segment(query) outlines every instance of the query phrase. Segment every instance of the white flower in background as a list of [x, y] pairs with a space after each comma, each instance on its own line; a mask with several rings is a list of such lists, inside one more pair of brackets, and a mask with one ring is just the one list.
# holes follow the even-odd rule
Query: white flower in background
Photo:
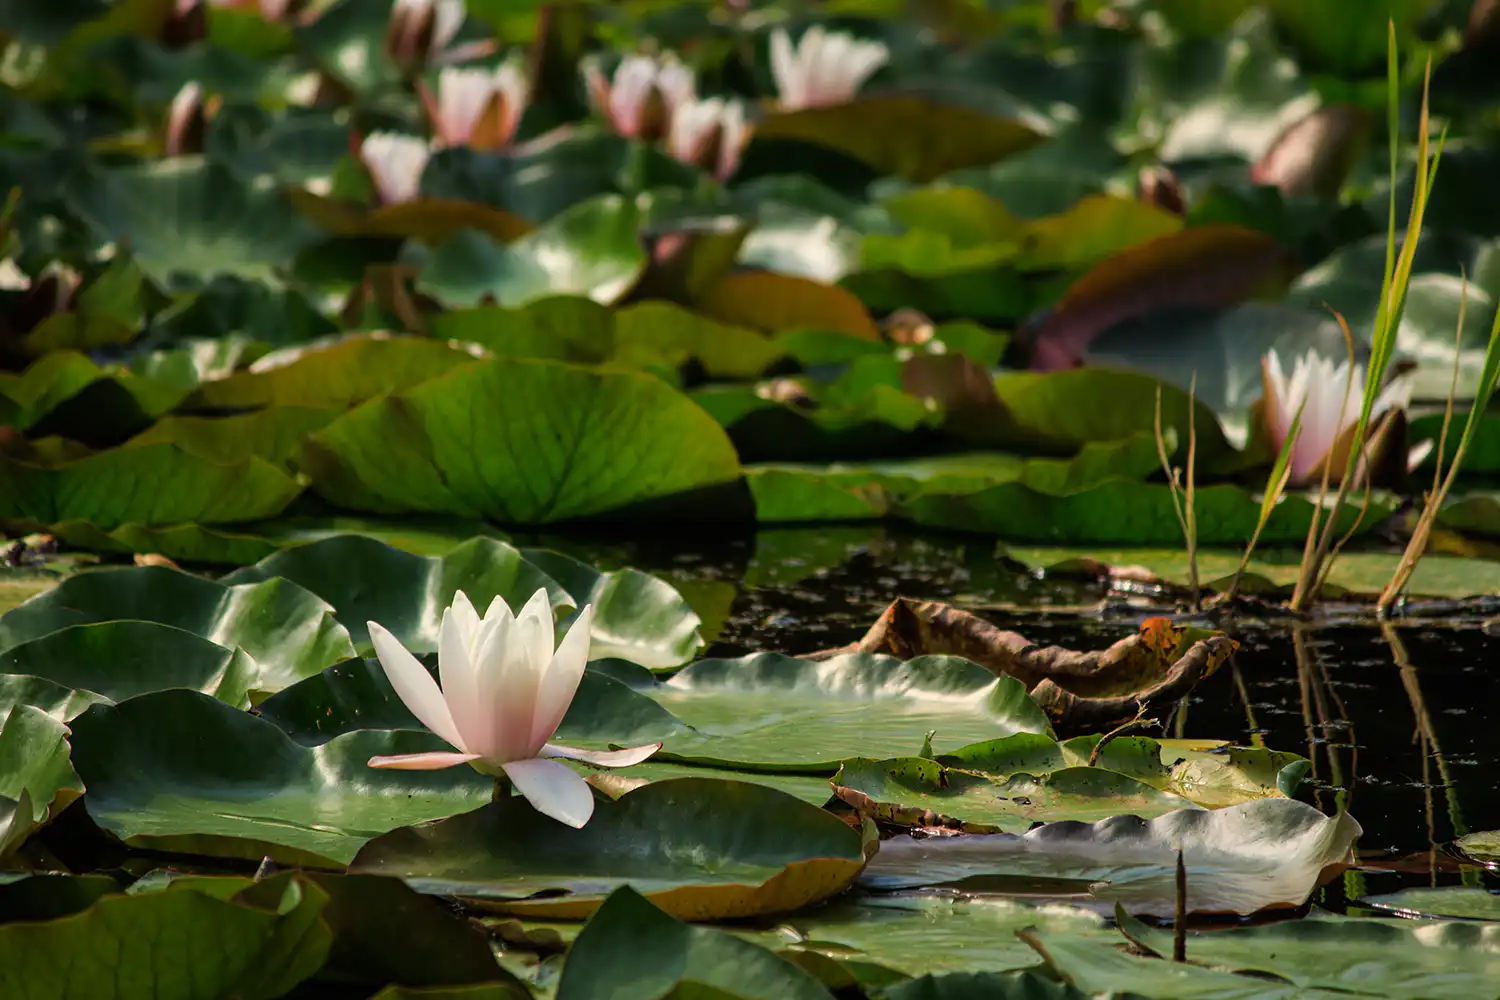
[[889, 51], [883, 43], [862, 41], [846, 33], [826, 33], [821, 27], [815, 26], [806, 30], [794, 50], [785, 29], [778, 28], [772, 34], [770, 46], [771, 66], [782, 110], [791, 111], [806, 108], [833, 106], [849, 102], [866, 80], [889, 61]]
[[488, 774], [503, 772], [535, 809], [576, 829], [586, 824], [594, 809], [593, 791], [579, 774], [554, 758], [569, 758], [604, 767], [624, 767], [644, 761], [661, 747], [659, 743], [619, 751], [591, 751], [549, 744], [576, 692], [588, 661], [592, 607], [585, 607], [554, 650], [554, 624], [548, 592], [538, 589], [518, 615], [497, 595], [482, 620], [464, 593], [458, 592], [442, 619], [439, 641], [439, 685], [422, 665], [387, 629], [374, 622], [367, 623], [376, 653], [390, 683], [412, 714], [433, 732], [458, 750], [369, 758], [369, 767], [429, 770], [469, 763]]
[[170, 157], [201, 151], [203, 132], [210, 111], [205, 106], [203, 89], [197, 81], [191, 81], [182, 87], [172, 101], [168, 111], [163, 142], [163, 153]]
[[369, 173], [379, 201], [383, 205], [399, 204], [417, 199], [420, 189], [421, 177], [429, 158], [429, 148], [423, 140], [402, 134], [386, 132], [373, 132], [365, 137], [361, 144], [359, 156]]
[[494, 42], [482, 40], [449, 48], [467, 18], [464, 0], [394, 0], [388, 22], [386, 41], [387, 51], [399, 67], [409, 72], [425, 66], [454, 65], [489, 54], [494, 50]]
[[[1298, 437], [1289, 460], [1289, 484], [1296, 485], [1321, 480], [1325, 463], [1334, 460], [1330, 482], [1338, 482], [1352, 441], [1348, 439], [1359, 419], [1367, 373], [1363, 365], [1354, 364], [1352, 381], [1348, 359], [1336, 363], [1314, 350], [1297, 358], [1288, 377], [1274, 349], [1262, 358], [1264, 393], [1263, 418], [1272, 445], [1278, 452], [1285, 442], [1299, 407], [1302, 411]], [[1373, 432], [1376, 420], [1388, 411], [1405, 408], [1411, 399], [1411, 382], [1400, 376], [1384, 386], [1371, 409], [1370, 428]]]
[[666, 143], [667, 153], [679, 161], [711, 171], [721, 180], [725, 180], [735, 172], [749, 134], [743, 107], [739, 102], [709, 98], [686, 100], [679, 105], [672, 117]]
[[421, 87], [434, 135], [434, 145], [441, 147], [469, 145], [479, 150], [502, 149], [514, 135], [530, 96], [530, 83], [522, 66], [516, 60], [508, 60], [495, 70], [446, 68], [439, 73], [436, 99]]
[[670, 133], [672, 119], [677, 108], [695, 97], [696, 85], [693, 71], [669, 53], [659, 58], [641, 55], [628, 55], [617, 65], [612, 78], [606, 78], [596, 65], [586, 68], [586, 82], [592, 101], [616, 133], [624, 137], [653, 142]]

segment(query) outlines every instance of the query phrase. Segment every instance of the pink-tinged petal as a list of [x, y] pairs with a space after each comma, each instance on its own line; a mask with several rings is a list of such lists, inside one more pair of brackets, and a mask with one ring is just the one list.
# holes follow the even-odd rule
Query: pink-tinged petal
[[476, 667], [476, 701], [486, 716], [483, 741], [471, 747], [491, 760], [502, 761], [531, 755], [530, 739], [531, 707], [507, 687], [507, 658], [515, 640], [516, 622], [507, 605], [497, 597], [481, 627], [481, 637], [474, 655]]
[[788, 109], [793, 110], [802, 106], [804, 95], [802, 76], [787, 33], [783, 28], [777, 28], [772, 34], [770, 44], [770, 55], [772, 75], [776, 86], [780, 103]]
[[480, 759], [480, 755], [472, 754], [436, 751], [432, 752], [386, 756], [375, 756], [368, 759], [368, 766], [375, 768], [409, 770], [432, 770], [443, 769]]
[[373, 621], [367, 623], [372, 642], [381, 665], [394, 690], [414, 716], [435, 734], [456, 747], [466, 749], [439, 687], [425, 668], [386, 628]]
[[476, 641], [480, 624], [480, 618], [466, 594], [460, 590], [455, 592], [451, 605], [455, 625], [458, 629], [466, 650], [472, 652]]
[[530, 731], [531, 742], [540, 745], [550, 739], [562, 721], [575, 695], [587, 665], [591, 640], [592, 605], [587, 605], [579, 614], [558, 646], [541, 678], [536, 696]]
[[542, 749], [542, 755], [551, 758], [564, 758], [576, 760], [600, 767], [616, 768], [632, 766], [647, 760], [661, 748], [661, 742], [630, 748], [611, 751], [595, 751], [547, 743]]
[[539, 676], [545, 672], [553, 656], [555, 639], [555, 629], [550, 596], [546, 588], [538, 588], [517, 616], [519, 622], [534, 622], [535, 626], [522, 629], [520, 633], [524, 640], [529, 662], [533, 671]]
[[[477, 672], [467, 633], [478, 629], [478, 616], [460, 592], [453, 606], [444, 610], [439, 639], [439, 675], [443, 697], [466, 750], [483, 754], [490, 741], [490, 716], [479, 699]], [[464, 624], [465, 616], [472, 617], [472, 623]]]
[[583, 828], [594, 812], [594, 792], [580, 775], [559, 761], [543, 758], [532, 758], [505, 763], [503, 768], [521, 794], [541, 813], [575, 828]]

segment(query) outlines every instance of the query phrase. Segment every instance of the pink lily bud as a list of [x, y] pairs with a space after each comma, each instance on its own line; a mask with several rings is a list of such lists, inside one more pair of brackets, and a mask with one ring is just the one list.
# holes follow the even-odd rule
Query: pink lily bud
[[374, 132], [364, 137], [360, 145], [359, 156], [369, 174], [379, 201], [383, 205], [398, 204], [415, 200], [419, 196], [421, 178], [430, 154], [426, 143], [416, 137], [387, 132]]
[[612, 79], [607, 79], [595, 65], [586, 69], [586, 82], [593, 102], [618, 135], [652, 143], [669, 134], [673, 115], [678, 107], [695, 96], [696, 86], [693, 72], [670, 54], [657, 58], [641, 55], [627, 55], [615, 69]]
[[821, 27], [814, 26], [806, 31], [794, 49], [785, 30], [779, 28], [772, 34], [770, 46], [771, 66], [778, 92], [780, 108], [787, 111], [844, 104], [852, 100], [865, 81], [889, 60], [889, 51], [883, 43], [861, 41], [846, 33], [825, 33]]
[[418, 88], [424, 103], [437, 147], [468, 146], [477, 150], [502, 149], [513, 138], [530, 97], [530, 83], [522, 66], [516, 60], [510, 60], [493, 70], [446, 68], [439, 75], [436, 98], [419, 80]]
[[666, 146], [668, 154], [680, 161], [712, 172], [721, 180], [725, 180], [735, 172], [750, 131], [745, 119], [743, 107], [739, 102], [727, 102], [719, 98], [691, 99], [681, 103], [672, 118]]
[[395, 0], [389, 18], [386, 37], [386, 51], [403, 73], [414, 73], [424, 67], [454, 65], [492, 53], [495, 47], [492, 42], [484, 41], [450, 46], [466, 19], [465, 0]]

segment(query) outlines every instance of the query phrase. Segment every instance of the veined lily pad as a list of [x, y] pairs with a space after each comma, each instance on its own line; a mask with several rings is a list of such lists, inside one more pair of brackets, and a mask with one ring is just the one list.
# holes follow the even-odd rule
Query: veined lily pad
[[[74, 625], [134, 620], [158, 623], [187, 631], [228, 649], [241, 648], [253, 657], [256, 670], [251, 683], [252, 690], [275, 691], [355, 654], [347, 632], [334, 620], [332, 606], [290, 580], [265, 578], [242, 585], [228, 585], [174, 569], [150, 566], [99, 570], [78, 574], [0, 617], [0, 650], [6, 650]], [[96, 665], [100, 669], [114, 666], [106, 662]]]
[[1187, 869], [1187, 911], [1248, 914], [1270, 907], [1301, 905], [1327, 871], [1343, 867], [1351, 858], [1351, 846], [1362, 830], [1348, 813], [1329, 818], [1307, 804], [1287, 799], [1262, 799], [1218, 810], [1184, 809], [1148, 821], [1125, 814], [1093, 824], [1066, 822], [1046, 824], [1018, 837], [1001, 834], [959, 836], [917, 840], [907, 837], [886, 841], [861, 878], [870, 888], [895, 889], [937, 885], [958, 885], [1002, 891], [1015, 876], [1025, 880], [1040, 876], [1094, 880], [1090, 895], [1105, 904], [1122, 903], [1129, 912], [1172, 915], [1174, 903], [1176, 854], [1180, 848]]
[[287, 872], [225, 899], [187, 889], [156, 893], [104, 896], [80, 913], [48, 921], [11, 923], [0, 926], [0, 992], [12, 997], [57, 997], [73, 990], [95, 997], [160, 997], [231, 996], [269, 998], [282, 996], [321, 967], [329, 952], [331, 930], [319, 918], [328, 897], [304, 876]]
[[730, 780], [687, 778], [647, 783], [612, 801], [599, 801], [591, 821], [581, 829], [566, 828], [538, 813], [517, 795], [435, 824], [396, 830], [369, 843], [350, 866], [353, 871], [399, 876], [419, 891], [476, 896], [505, 911], [525, 915], [577, 918], [593, 913], [613, 889], [628, 884], [675, 917], [704, 920], [782, 912], [824, 899], [840, 891], [864, 865], [860, 834], [830, 814], [772, 788]]
[[886, 656], [847, 655], [819, 662], [763, 652], [736, 660], [701, 660], [689, 665], [651, 694], [697, 732], [669, 740], [660, 757], [747, 769], [832, 774], [844, 758], [884, 749], [916, 751], [928, 731], [937, 730], [937, 741], [947, 746], [1022, 732], [1049, 733], [1047, 718], [1014, 678], [1000, 678], [959, 657], [921, 657], [905, 662]]
[[1392, 893], [1362, 897], [1361, 903], [1398, 916], [1407, 917], [1435, 917], [1493, 921], [1500, 921], [1500, 894], [1477, 886], [1441, 886], [1402, 889]]
[[[158, 850], [254, 860], [267, 856], [286, 864], [337, 867], [349, 862], [367, 840], [401, 825], [446, 817], [484, 803], [491, 793], [492, 781], [465, 766], [429, 773], [368, 768], [368, 757], [446, 749], [441, 738], [412, 732], [354, 732], [312, 749], [299, 745], [274, 725], [194, 691], [171, 690], [140, 696], [116, 705], [96, 705], [72, 722], [73, 763], [88, 790], [89, 813], [97, 824], [129, 844]], [[183, 752], [192, 746], [217, 748], [211, 753]]]
[[630, 887], [622, 887], [610, 895], [575, 939], [557, 989], [558, 1000], [586, 1000], [607, 994], [622, 1000], [652, 1000], [657, 997], [690, 995], [759, 1000], [825, 1000], [829, 995], [818, 983], [785, 959], [720, 929], [683, 925]]
[[29, 834], [82, 794], [83, 788], [69, 760], [70, 750], [66, 726], [41, 709], [25, 705], [14, 705], [0, 720], [0, 857], [6, 856], [23, 843]]
[[462, 368], [395, 396], [369, 402], [331, 424], [308, 440], [305, 457], [318, 493], [349, 508], [379, 512], [433, 512], [486, 517], [512, 524], [551, 523], [669, 502], [674, 496], [731, 485], [739, 478], [739, 462], [726, 434], [705, 412], [657, 378], [645, 374], [580, 368], [551, 362], [501, 359]]

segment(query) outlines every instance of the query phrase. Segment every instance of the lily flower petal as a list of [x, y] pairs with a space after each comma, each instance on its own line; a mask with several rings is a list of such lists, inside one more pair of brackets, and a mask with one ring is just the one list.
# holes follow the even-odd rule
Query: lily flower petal
[[367, 761], [369, 767], [387, 769], [416, 770], [437, 770], [471, 762], [480, 759], [480, 755], [476, 754], [435, 751], [423, 753], [385, 756], [373, 756]]
[[541, 752], [543, 757], [573, 759], [600, 767], [614, 768], [627, 767], [643, 762], [657, 752], [663, 744], [658, 742], [632, 748], [610, 751], [595, 751], [552, 744], [544, 745]]
[[383, 669], [393, 688], [406, 706], [428, 729], [455, 747], [466, 750], [461, 736], [439, 687], [425, 668], [401, 643], [394, 635], [378, 623], [372, 621], [367, 623], [373, 645]]
[[555, 733], [575, 695], [587, 665], [591, 641], [592, 609], [590, 604], [582, 610], [553, 654], [550, 663], [542, 675], [537, 690], [530, 737], [533, 743], [544, 744]]
[[441, 692], [457, 730], [462, 736], [466, 751], [483, 754], [490, 735], [491, 720], [485, 705], [479, 698], [478, 672], [473, 639], [479, 628], [479, 620], [467, 598], [460, 592], [455, 598], [453, 605], [444, 611], [439, 638], [439, 672]]
[[386, 205], [408, 202], [416, 199], [420, 192], [421, 179], [430, 154], [426, 143], [416, 137], [386, 132], [373, 132], [364, 138], [360, 147], [360, 158], [368, 170], [380, 202]]
[[581, 776], [566, 765], [555, 760], [544, 758], [532, 758], [505, 763], [502, 767], [517, 789], [539, 812], [575, 828], [582, 828], [593, 814], [595, 802], [593, 791]]

